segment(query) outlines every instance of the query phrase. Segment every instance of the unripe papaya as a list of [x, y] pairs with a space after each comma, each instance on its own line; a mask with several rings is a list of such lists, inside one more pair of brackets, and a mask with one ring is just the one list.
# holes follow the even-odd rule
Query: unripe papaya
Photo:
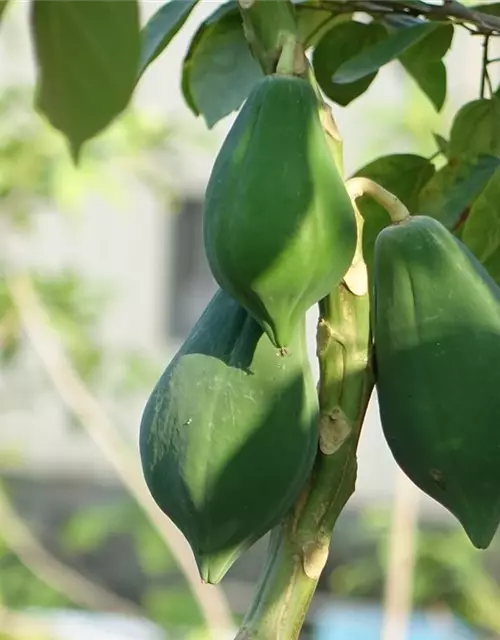
[[186, 537], [194, 553], [202, 579], [210, 583], [218, 583], [239, 555], [279, 522], [292, 506], [311, 471], [318, 445], [318, 404], [316, 391], [307, 356], [304, 320], [294, 331], [287, 355], [280, 355], [254, 319], [230, 296], [219, 290], [158, 382], [145, 407], [140, 428], [140, 450], [145, 479], [154, 499]]
[[379, 234], [375, 242], [373, 332], [375, 345], [378, 400], [383, 431], [396, 461], [409, 478], [427, 494], [449, 510], [461, 523], [476, 548], [485, 548], [490, 544], [500, 520], [500, 290], [476, 258], [441, 223], [427, 216], [414, 216], [401, 223], [388, 227]]
[[339, 283], [350, 266], [356, 248], [356, 223], [352, 204], [321, 125], [318, 100], [310, 84], [302, 78], [276, 75], [266, 77], [256, 85], [237, 117], [218, 154], [207, 186], [204, 210], [204, 242], [209, 265], [216, 281], [255, 317], [276, 347], [286, 348], [307, 309], [324, 297]]

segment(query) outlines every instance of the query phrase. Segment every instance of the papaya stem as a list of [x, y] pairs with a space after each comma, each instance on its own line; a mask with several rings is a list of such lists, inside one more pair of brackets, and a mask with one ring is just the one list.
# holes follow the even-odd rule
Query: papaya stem
[[283, 44], [280, 56], [276, 68], [276, 73], [282, 75], [294, 75], [303, 77], [303, 76], [307, 75], [308, 68], [308, 64], [302, 45], [297, 39], [296, 34], [286, 34], [283, 39]]
[[346, 187], [352, 200], [355, 200], [361, 196], [368, 195], [374, 199], [386, 210], [390, 217], [393, 224], [402, 222], [410, 217], [410, 213], [406, 206], [393, 194], [388, 191], [372, 180], [362, 177], [350, 178], [346, 183]]
[[310, 480], [292, 511], [280, 526], [275, 528], [271, 534], [266, 563], [254, 601], [237, 636], [237, 640], [297, 640], [327, 558], [334, 524], [354, 490], [357, 468], [356, 453], [359, 436], [374, 382], [371, 367], [371, 342], [368, 292], [360, 296], [353, 295], [346, 286], [341, 285], [320, 303], [320, 316], [318, 324], [317, 351], [320, 367], [319, 395], [320, 407], [320, 448]]
[[266, 75], [275, 73], [285, 45], [288, 50], [286, 55], [287, 61], [282, 63], [287, 69], [286, 73], [301, 75], [305, 69], [305, 55], [299, 41], [294, 7], [290, 0], [237, 0], [242, 18], [245, 36], [248, 42], [253, 55]]

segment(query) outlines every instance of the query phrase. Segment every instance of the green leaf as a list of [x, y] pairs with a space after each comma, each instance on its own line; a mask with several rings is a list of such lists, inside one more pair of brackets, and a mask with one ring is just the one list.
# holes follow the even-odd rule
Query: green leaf
[[383, 40], [364, 50], [341, 65], [334, 76], [333, 81], [337, 83], [348, 84], [377, 71], [384, 65], [401, 56], [404, 52], [427, 36], [439, 26], [435, 24], [425, 23], [395, 31]]
[[438, 149], [443, 156], [447, 157], [448, 153], [448, 147], [449, 143], [448, 142], [444, 137], [439, 134], [433, 133], [433, 136], [436, 143]]
[[140, 51], [140, 31], [138, 3], [134, 0], [66, 0], [44, 0], [32, 3], [31, 18], [38, 69], [38, 81], [36, 103], [37, 108], [45, 114], [53, 126], [60, 130], [68, 138], [75, 160], [77, 159], [82, 145], [106, 127], [128, 104], [136, 84]]
[[335, 26], [326, 33], [315, 48], [313, 54], [313, 66], [318, 83], [326, 95], [333, 101], [343, 106], [347, 105], [366, 91], [376, 76], [376, 71], [350, 84], [339, 84], [332, 81], [333, 76], [341, 65], [361, 52], [384, 39], [387, 30], [381, 25], [374, 22], [367, 24], [354, 21], [350, 21]]
[[[433, 164], [426, 158], [417, 155], [407, 154], [395, 154], [381, 157], [356, 172], [356, 176], [362, 176], [373, 180], [396, 195], [408, 208], [411, 213], [416, 213], [418, 195], [423, 185], [429, 181], [433, 175], [435, 170]], [[391, 222], [386, 211], [370, 197], [365, 196], [357, 200], [359, 209], [365, 221], [363, 232], [363, 248], [364, 258], [370, 272], [372, 267], [374, 245], [376, 237], [381, 230]]]
[[446, 97], [447, 83], [447, 75], [445, 66], [442, 59], [449, 49], [453, 40], [454, 28], [450, 25], [444, 25], [434, 30], [400, 56], [400, 61], [408, 72], [414, 79], [439, 112], [443, 106]]
[[173, 38], [182, 27], [191, 13], [198, 1], [199, 0], [170, 0], [159, 9], [150, 19], [142, 30], [142, 48], [140, 65], [142, 74], [145, 70], [165, 49]]
[[182, 84], [183, 92], [187, 103], [196, 115], [201, 114], [204, 118], [208, 127], [212, 127], [221, 119], [239, 108], [246, 98], [255, 84], [262, 76], [261, 68], [252, 56], [243, 32], [240, 15], [227, 7], [221, 14], [224, 5], [204, 22], [198, 30], [191, 43], [183, 64]]
[[468, 209], [485, 187], [500, 164], [500, 159], [490, 156], [483, 156], [474, 160], [464, 159], [460, 162], [452, 161], [439, 170], [421, 191], [418, 203], [419, 212], [436, 218], [450, 230], [454, 230], [467, 213]]
[[320, 10], [313, 4], [303, 3], [296, 6], [296, 14], [299, 37], [300, 40], [307, 48], [315, 45], [320, 41], [324, 34], [330, 30], [336, 24], [342, 22], [349, 21], [350, 17], [346, 15], [335, 16], [332, 12], [325, 10]]
[[497, 169], [482, 192], [474, 202], [464, 226], [462, 237], [463, 241], [488, 270], [496, 281], [500, 283], [500, 169]]
[[480, 99], [465, 104], [458, 112], [453, 122], [450, 136], [449, 149], [449, 156], [453, 158], [467, 157], [472, 158], [482, 155], [500, 156], [500, 99], [494, 97], [490, 99]]
[[[262, 77], [262, 70], [253, 57], [245, 38], [240, 14], [236, 0], [229, 0], [212, 13], [200, 26], [192, 39], [183, 64], [182, 79], [182, 90], [186, 103], [196, 116], [202, 114], [208, 127], [212, 128], [218, 121], [240, 108], [254, 86]], [[331, 12], [313, 11], [304, 3], [296, 6], [299, 34], [303, 41], [308, 43], [318, 37], [333, 19], [337, 21], [344, 18], [332, 18]]]

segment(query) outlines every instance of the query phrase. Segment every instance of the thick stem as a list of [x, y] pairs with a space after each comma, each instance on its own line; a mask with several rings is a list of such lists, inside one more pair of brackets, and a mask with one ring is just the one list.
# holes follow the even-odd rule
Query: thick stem
[[402, 222], [410, 217], [410, 213], [405, 205], [394, 195], [370, 179], [362, 177], [357, 177], [347, 180], [346, 187], [350, 195], [351, 199], [355, 200], [364, 195], [368, 195], [375, 199], [388, 213], [393, 224]]
[[238, 0], [246, 38], [253, 54], [259, 63], [264, 73], [268, 75], [276, 72], [280, 61], [279, 72], [294, 75], [303, 75], [307, 67], [303, 46], [299, 43], [294, 7], [290, 0]]
[[281, 526], [274, 529], [271, 533], [267, 555], [267, 562], [253, 603], [235, 640], [293, 640], [298, 638], [317, 584], [317, 580], [309, 578], [302, 569], [301, 560], [301, 551], [293, 541], [293, 516]]
[[320, 449], [310, 481], [292, 512], [281, 526], [272, 532], [265, 568], [254, 602], [244, 621], [236, 640], [297, 640], [299, 634], [327, 558], [333, 527], [338, 517], [354, 490], [357, 466], [356, 451], [361, 428], [373, 385], [371, 369], [371, 339], [369, 325], [369, 295], [354, 296], [345, 285], [340, 285], [330, 296], [321, 302], [317, 344], [320, 369], [319, 397], [320, 401]]

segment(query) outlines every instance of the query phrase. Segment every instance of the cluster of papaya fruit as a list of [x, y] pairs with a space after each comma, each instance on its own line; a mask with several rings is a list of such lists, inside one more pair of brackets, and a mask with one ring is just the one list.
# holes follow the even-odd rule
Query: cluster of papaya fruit
[[307, 355], [305, 333], [305, 312], [339, 284], [352, 262], [357, 242], [356, 220], [353, 207], [320, 118], [320, 102], [311, 84], [302, 77], [275, 73], [261, 80], [242, 107], [218, 154], [207, 186], [204, 211], [204, 241], [207, 258], [219, 290], [162, 376], [147, 403], [141, 423], [140, 448], [145, 479], [156, 502], [184, 534], [193, 551], [203, 581], [217, 584], [241, 554], [274, 526], [288, 513], [303, 488], [312, 469], [318, 447], [318, 398]]
[[[156, 502], [182, 532], [192, 548], [202, 580], [216, 585], [245, 550], [279, 523], [290, 510], [308, 481], [318, 449], [319, 401], [306, 352], [305, 315], [309, 308], [330, 294], [344, 280], [360, 249], [353, 194], [343, 177], [321, 116], [320, 101], [311, 83], [303, 77], [278, 73], [262, 78], [248, 97], [219, 151], [207, 186], [204, 213], [204, 245], [210, 268], [220, 288], [157, 383], [145, 407], [140, 430], [140, 450], [145, 479]], [[383, 431], [396, 461], [413, 482], [456, 516], [477, 548], [487, 548], [500, 522], [500, 427], [500, 290], [483, 267], [459, 240], [438, 221], [423, 215], [399, 214], [377, 237], [370, 295], [376, 383]], [[385, 192], [386, 205], [395, 199]]]

